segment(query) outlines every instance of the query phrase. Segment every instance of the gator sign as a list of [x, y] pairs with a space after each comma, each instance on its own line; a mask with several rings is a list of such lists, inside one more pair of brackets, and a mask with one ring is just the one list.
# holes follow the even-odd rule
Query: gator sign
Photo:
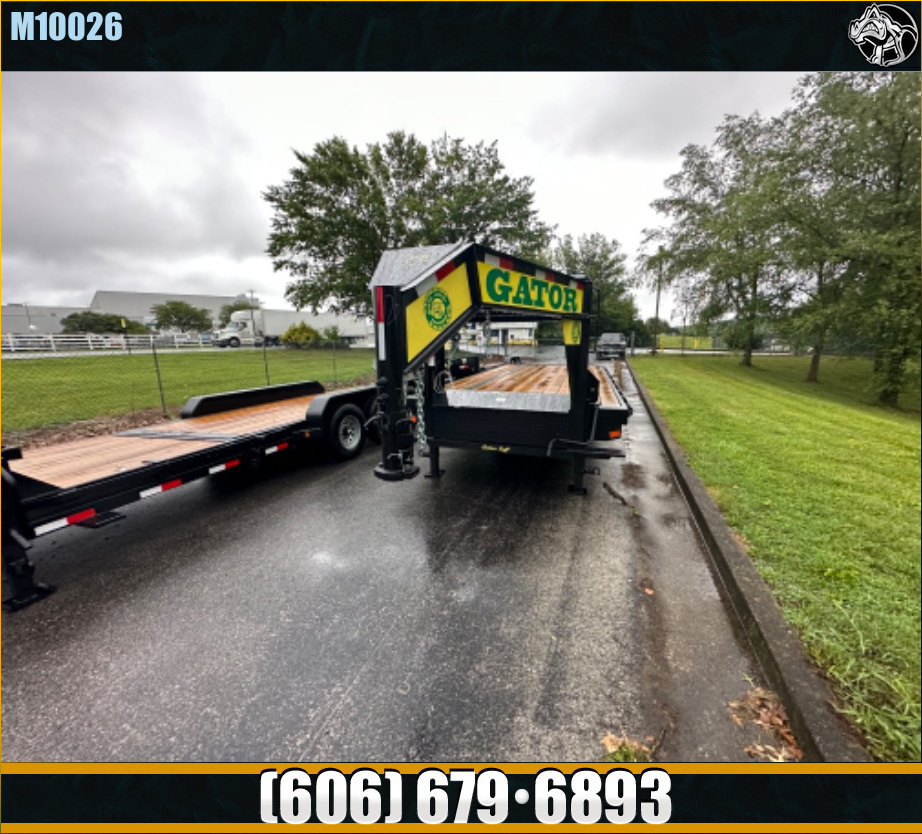
[[582, 285], [570, 286], [549, 280], [545, 277], [529, 275], [500, 266], [496, 266], [478, 261], [477, 265], [482, 299], [483, 303], [495, 305], [562, 314], [579, 314], [583, 312], [584, 294]]
[[406, 336], [407, 360], [412, 361], [472, 305], [466, 265], [450, 263], [431, 275], [416, 288], [417, 296], [406, 308]]

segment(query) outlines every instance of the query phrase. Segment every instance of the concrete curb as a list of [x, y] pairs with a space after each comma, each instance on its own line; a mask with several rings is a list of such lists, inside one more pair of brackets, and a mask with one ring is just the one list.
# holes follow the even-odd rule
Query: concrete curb
[[805, 761], [826, 762], [870, 762], [869, 756], [831, 706], [834, 699], [828, 686], [808, 660], [801, 641], [788, 624], [772, 594], [747, 554], [739, 547], [730, 529], [704, 485], [686, 462], [685, 453], [674, 439], [646, 389], [628, 365], [639, 395], [662, 442], [676, 479], [695, 520], [717, 575], [722, 583], [740, 627], [764, 673], [769, 685], [779, 696], [786, 710], [792, 729], [802, 748]]

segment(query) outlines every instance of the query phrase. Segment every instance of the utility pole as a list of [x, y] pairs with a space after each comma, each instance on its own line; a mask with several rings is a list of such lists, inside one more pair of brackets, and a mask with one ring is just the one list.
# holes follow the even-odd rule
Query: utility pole
[[[651, 354], [655, 356], [657, 352], [659, 331], [659, 320], [660, 300], [662, 277], [662, 258], [660, 257], [657, 262], [657, 274], [656, 293], [654, 322], [653, 347]], [[658, 255], [662, 256], [663, 252], [663, 246], [659, 247]]]

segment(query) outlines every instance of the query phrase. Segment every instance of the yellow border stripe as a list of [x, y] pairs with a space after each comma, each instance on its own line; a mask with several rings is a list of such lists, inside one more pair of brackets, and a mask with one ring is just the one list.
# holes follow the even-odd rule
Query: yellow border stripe
[[432, 767], [443, 770], [499, 768], [506, 774], [535, 774], [547, 768], [554, 768], [565, 774], [590, 767], [603, 774], [619, 766], [638, 774], [649, 768], [661, 768], [672, 774], [725, 774], [742, 775], [769, 774], [801, 775], [814, 774], [889, 775], [922, 773], [922, 764], [882, 764], [860, 763], [838, 764], [784, 764], [764, 762], [750, 763], [667, 763], [629, 764], [587, 763], [422, 763], [418, 764], [362, 762], [346, 763], [243, 763], [122, 763], [118, 762], [86, 763], [0, 763], [0, 774], [216, 774], [257, 774], [272, 767], [281, 772], [295, 765], [313, 773], [332, 766], [345, 774], [364, 767], [380, 771], [391, 769], [406, 774], [416, 774]]
[[198, 823], [145, 823], [141, 824], [101, 823], [61, 824], [31, 823], [27, 824], [3, 824], [4, 834], [70, 834], [85, 834], [113, 832], [144, 832], [150, 834], [191, 832], [226, 832], [230, 834], [246, 834], [257, 829], [273, 831], [326, 832], [336, 831], [353, 832], [367, 832], [373, 830], [385, 830], [410, 834], [420, 834], [437, 830], [459, 830], [483, 832], [495, 832], [504, 830], [582, 832], [594, 830], [637, 832], [686, 832], [690, 834], [735, 834], [739, 832], [757, 832], [767, 834], [774, 832], [818, 832], [843, 832], [847, 834], [866, 832], [919, 832], [919, 823], [892, 823], [884, 824], [862, 823], [762, 823], [752, 824], [730, 823], [667, 823], [653, 826], [646, 823], [633, 823], [615, 826], [608, 824], [584, 825], [571, 823], [554, 825], [509, 823], [494, 825], [481, 823], [461, 825], [444, 824], [440, 825], [414, 824], [384, 824], [362, 825], [353, 823], [336, 825], [312, 824], [299, 825], [289, 824], [244, 823], [222, 824]]

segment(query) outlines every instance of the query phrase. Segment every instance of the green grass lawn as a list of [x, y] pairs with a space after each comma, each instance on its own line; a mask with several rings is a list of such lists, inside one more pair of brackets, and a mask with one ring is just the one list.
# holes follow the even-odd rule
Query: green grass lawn
[[155, 361], [151, 353], [129, 355], [3, 360], [2, 365], [2, 431], [15, 431], [62, 424], [100, 416], [161, 408], [161, 399], [158, 371], [167, 408], [173, 413], [192, 396], [267, 385], [267, 373], [272, 384], [314, 379], [327, 386], [374, 380], [373, 351], [369, 349], [313, 350], [238, 350], [159, 353]]
[[736, 530], [817, 664], [826, 672], [842, 701], [844, 715], [866, 735], [871, 753], [880, 761], [920, 761], [920, 392], [918, 367], [897, 411], [873, 405], [870, 362], [858, 359], [825, 358], [819, 384], [804, 383], [808, 360], [794, 357], [756, 357], [754, 368], [742, 368], [737, 357], [659, 356], [633, 359], [633, 367], [731, 526]]

